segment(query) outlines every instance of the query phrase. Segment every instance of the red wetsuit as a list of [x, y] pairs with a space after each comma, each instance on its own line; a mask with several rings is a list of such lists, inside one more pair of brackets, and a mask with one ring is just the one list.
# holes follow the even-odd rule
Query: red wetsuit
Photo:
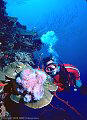
[[69, 86], [74, 86], [74, 85], [76, 81], [76, 80], [80, 80], [80, 73], [78, 69], [74, 66], [73, 66], [70, 64], [65, 64], [61, 65], [61, 64], [57, 66], [60, 66], [60, 72], [59, 72], [53, 77], [54, 79], [54, 85], [55, 83], [58, 87], [58, 91], [63, 91], [65, 89], [65, 85], [64, 80], [65, 82], [68, 81], [68, 86], [71, 85]]

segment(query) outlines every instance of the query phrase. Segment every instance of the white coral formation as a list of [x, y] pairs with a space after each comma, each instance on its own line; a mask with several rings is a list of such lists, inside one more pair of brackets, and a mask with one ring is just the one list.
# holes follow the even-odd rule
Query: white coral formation
[[15, 60], [18, 62], [22, 62], [26, 64], [31, 64], [29, 63], [34, 64], [32, 60], [32, 58], [31, 54], [24, 52], [16, 52], [15, 55]]
[[23, 97], [24, 101], [25, 102], [29, 102], [33, 100], [39, 100], [43, 97], [44, 91], [43, 85], [45, 81], [47, 76], [46, 75], [45, 73], [36, 69], [27, 69], [23, 70], [20, 74], [20, 77], [17, 77], [16, 81], [18, 85], [17, 88], [18, 93], [20, 94], [24, 94], [24, 99]]

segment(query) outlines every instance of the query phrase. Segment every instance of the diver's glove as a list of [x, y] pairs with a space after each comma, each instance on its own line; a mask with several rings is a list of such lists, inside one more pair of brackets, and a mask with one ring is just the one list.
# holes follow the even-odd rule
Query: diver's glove
[[76, 82], [73, 87], [73, 91], [76, 92], [79, 90], [82, 85], [82, 84], [81, 80], [76, 80]]
[[79, 89], [82, 85], [82, 84], [81, 80], [76, 80], [76, 85]]

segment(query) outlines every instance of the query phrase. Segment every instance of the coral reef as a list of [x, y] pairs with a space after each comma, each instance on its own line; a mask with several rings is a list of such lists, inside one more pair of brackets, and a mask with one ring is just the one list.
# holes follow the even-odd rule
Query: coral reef
[[6, 113], [8, 112], [4, 111], [3, 111], [5, 107], [4, 106], [4, 102], [3, 104], [4, 98], [1, 97], [5, 93], [9, 94], [9, 96], [12, 92], [15, 93], [15, 91], [13, 90], [15, 86], [14, 87], [14, 82], [17, 74], [23, 70], [23, 69], [28, 68], [29, 68], [34, 65], [33, 58], [33, 52], [40, 49], [42, 43], [39, 36], [38, 36], [37, 32], [32, 30], [30, 31], [28, 31], [25, 25], [21, 25], [16, 17], [12, 17], [8, 16], [7, 12], [6, 11], [6, 2], [4, 0], [0, 0], [0, 85], [0, 102], [2, 102], [2, 104], [3, 108], [0, 108], [0, 111], [2, 111], [2, 114], [0, 114], [0, 118], [2, 116], [1, 120], [5, 115], [5, 117], [7, 116]]
[[32, 59], [32, 57], [31, 53], [23, 52], [16, 52], [15, 55], [15, 61], [20, 62], [21, 62], [28, 65], [29, 63], [29, 65], [33, 65], [34, 63]]
[[6, 4], [7, 3], [2, 0], [0, 0], [0, 18], [4, 19], [2, 18], [7, 15], [6, 10], [6, 5], [5, 7]]
[[[6, 9], [6, 3], [2, 0], [0, 2], [1, 7], [0, 5], [0, 66], [2, 67], [7, 65], [11, 62], [14, 62], [15, 60], [15, 55], [17, 56], [19, 52], [19, 56], [20, 56], [20, 52], [24, 52], [23, 53], [25, 56], [25, 52], [31, 54], [31, 57], [33, 53], [36, 49], [39, 50], [42, 43], [41, 42], [40, 38], [35, 30], [35, 32], [31, 31], [33, 30], [29, 31], [26, 28], [26, 26], [22, 25], [18, 22], [17, 18], [13, 17], [7, 16]], [[28, 58], [30, 57], [27, 54]], [[23, 58], [24, 60], [23, 56], [21, 59]]]

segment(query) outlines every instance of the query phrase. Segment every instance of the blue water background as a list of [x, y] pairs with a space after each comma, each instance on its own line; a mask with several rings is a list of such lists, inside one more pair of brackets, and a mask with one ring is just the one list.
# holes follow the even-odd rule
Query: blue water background
[[[39, 34], [40, 35], [41, 35], [51, 30], [55, 32], [57, 37], [58, 37], [58, 41], [55, 45], [54, 48], [56, 51], [60, 56], [61, 60], [65, 63], [69, 63], [74, 65], [78, 67], [79, 71], [80, 69], [82, 83], [85, 85], [87, 85], [87, 4], [86, 0], [21, 0], [15, 0], [13, 3], [13, 0], [8, 0], [7, 9], [8, 15], [11, 16], [18, 17], [18, 21], [22, 24], [27, 26], [27, 29], [31, 30], [32, 29], [35, 27]], [[79, 110], [86, 116], [87, 109], [87, 105], [86, 100], [87, 102], [87, 97], [85, 96], [80, 96], [76, 93], [77, 95], [70, 94], [67, 98]], [[65, 100], [67, 95], [65, 93], [65, 97], [64, 95], [60, 95], [60, 96], [64, 96]]]

